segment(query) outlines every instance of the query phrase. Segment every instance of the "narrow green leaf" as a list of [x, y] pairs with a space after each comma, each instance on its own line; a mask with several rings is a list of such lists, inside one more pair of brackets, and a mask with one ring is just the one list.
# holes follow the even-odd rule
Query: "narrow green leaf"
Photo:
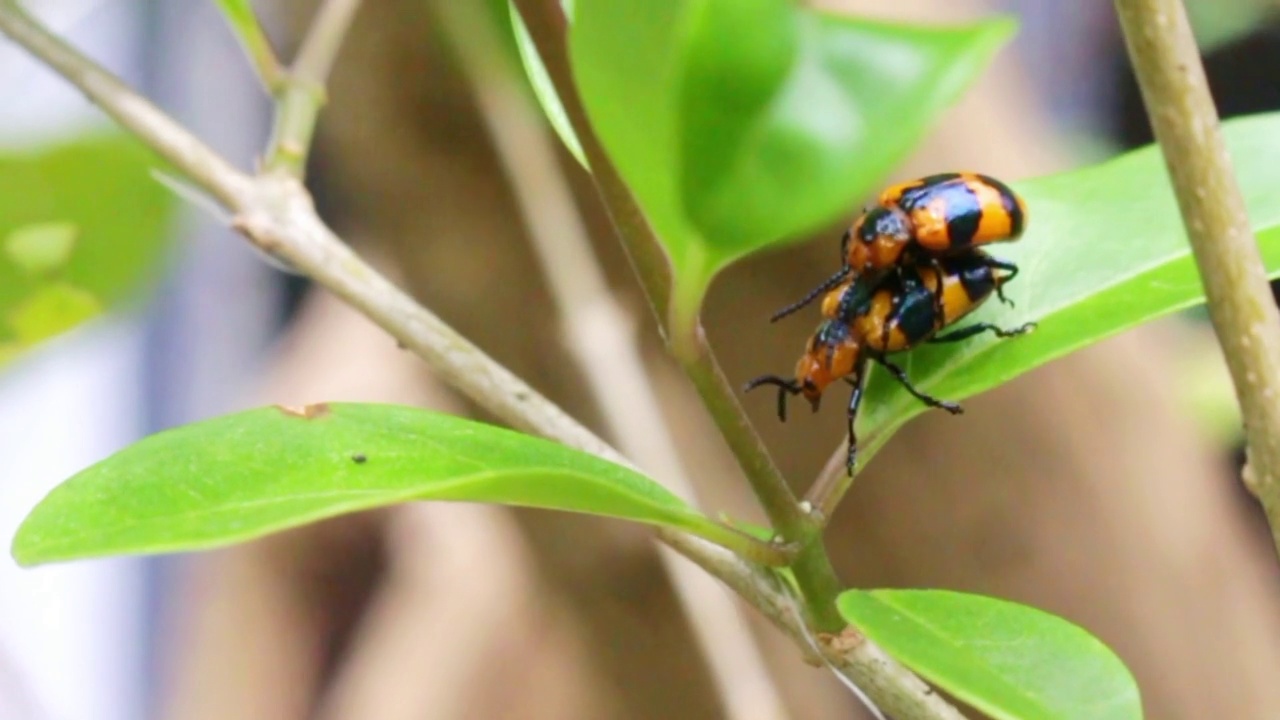
[[12, 231], [5, 239], [3, 248], [10, 260], [22, 270], [31, 275], [39, 275], [51, 272], [63, 266], [69, 260], [79, 229], [74, 223], [64, 222], [48, 222], [29, 225]]
[[575, 77], [592, 125], [659, 235], [674, 264], [677, 306], [696, 306], [712, 277], [729, 262], [766, 245], [789, 241], [847, 211], [898, 163], [1006, 41], [1014, 26], [1004, 19], [964, 27], [928, 28], [839, 17], [805, 8], [787, 0], [664, 0], [578, 0], [570, 40]]
[[[1012, 184], [1029, 204], [1029, 223], [1026, 235], [1016, 243], [991, 246], [992, 254], [1018, 263], [1022, 271], [1006, 289], [1015, 309], [992, 300], [974, 314], [973, 322], [988, 321], [1007, 328], [1036, 320], [1040, 327], [1029, 335], [1003, 340], [984, 335], [964, 343], [923, 346], [898, 359], [918, 387], [947, 400], [962, 400], [1077, 349], [1147, 321], [1204, 302], [1203, 291], [1159, 149], [1150, 146], [1092, 167]], [[1275, 277], [1280, 271], [1280, 113], [1270, 113], [1225, 122], [1224, 132], [1268, 273]], [[868, 460], [896, 429], [925, 408], [884, 373], [877, 373], [870, 385], [859, 425], [863, 461]]]
[[[588, 166], [580, 142], [573, 129], [566, 112], [524, 22], [514, 4], [508, 1], [508, 6], [515, 43], [531, 86], [550, 124], [570, 152], [584, 168]], [[571, 7], [566, 7], [565, 13], [571, 17], [572, 11]], [[565, 0], [561, 5], [570, 6], [569, 1]]]
[[1103, 643], [1078, 626], [1038, 609], [988, 597], [945, 591], [919, 590], [853, 590], [841, 594], [837, 603], [842, 616], [905, 665], [944, 690], [996, 720], [1135, 720], [1143, 717], [1138, 687], [1122, 661]]
[[153, 435], [84, 470], [54, 489], [27, 517], [14, 539], [13, 556], [24, 565], [108, 555], [187, 551], [221, 546], [345, 513], [416, 500], [472, 501], [575, 511], [682, 529], [715, 540], [733, 532], [701, 515], [658, 484], [628, 469], [539, 438], [451, 416], [405, 407], [369, 404], [330, 404], [292, 410], [273, 406], [221, 417]]

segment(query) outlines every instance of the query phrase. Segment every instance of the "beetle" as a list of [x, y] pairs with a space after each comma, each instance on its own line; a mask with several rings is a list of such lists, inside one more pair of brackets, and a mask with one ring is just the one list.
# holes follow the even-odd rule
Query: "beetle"
[[863, 397], [863, 386], [868, 362], [875, 361], [883, 367], [912, 395], [930, 407], [943, 409], [955, 415], [963, 411], [958, 404], [933, 397], [914, 386], [903, 369], [885, 357], [889, 354], [906, 351], [921, 344], [957, 342], [988, 331], [1003, 339], [1034, 330], [1034, 322], [1008, 330], [987, 322], [976, 323], [940, 336], [936, 333], [974, 311], [1013, 277], [979, 249], [962, 255], [904, 269], [900, 273], [888, 274], [868, 293], [862, 281], [848, 280], [825, 296], [822, 305], [824, 320], [807, 342], [792, 379], [765, 374], [746, 383], [744, 392], [767, 384], [778, 387], [778, 417], [785, 422], [787, 396], [799, 395], [808, 400], [816, 413], [825, 389], [842, 378], [852, 386], [847, 412], [849, 446], [846, 464], [851, 476], [856, 463], [857, 442], [854, 425]]
[[[933, 175], [888, 187], [881, 194], [876, 205], [860, 215], [843, 235], [841, 245], [842, 268], [802, 299], [776, 312], [770, 320], [776, 321], [802, 308], [846, 279], [867, 277], [871, 286], [886, 271], [963, 254], [986, 244], [1016, 240], [1023, 234], [1027, 220], [1026, 202], [1004, 183], [987, 175], [970, 172], [956, 172]], [[1017, 266], [997, 260], [1002, 268], [1016, 275]]]

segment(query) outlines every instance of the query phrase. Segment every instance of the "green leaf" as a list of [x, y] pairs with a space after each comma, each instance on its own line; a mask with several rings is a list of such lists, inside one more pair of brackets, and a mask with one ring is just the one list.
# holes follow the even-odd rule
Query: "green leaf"
[[8, 324], [19, 343], [28, 346], [62, 333], [101, 313], [101, 305], [94, 295], [67, 283], [55, 282], [42, 286], [34, 291], [9, 313]]
[[1002, 19], [963, 27], [930, 28], [840, 17], [801, 7], [788, 0], [578, 0], [570, 40], [575, 77], [592, 125], [668, 250], [675, 269], [677, 305], [696, 306], [714, 274], [733, 260], [764, 246], [790, 240], [843, 214], [896, 166], [1012, 33], [1012, 22]]
[[714, 540], [736, 533], [699, 514], [658, 484], [630, 470], [550, 441], [451, 416], [401, 406], [345, 403], [291, 409], [268, 407], [217, 418], [155, 434], [84, 470], [54, 489], [26, 518], [14, 539], [13, 555], [22, 565], [108, 555], [188, 551], [230, 544], [345, 513], [416, 500], [473, 501], [575, 511], [677, 528]]
[[[903, 366], [916, 386], [943, 399], [960, 400], [996, 386], [1063, 355], [1147, 321], [1204, 302], [1203, 292], [1159, 149], [1147, 147], [1092, 167], [1012, 184], [1028, 203], [1028, 228], [1021, 241], [990, 246], [991, 254], [1018, 263], [1022, 271], [1006, 289], [1016, 308], [991, 300], [971, 318], [1011, 328], [1031, 320], [1040, 324], [1033, 333], [1003, 341], [987, 334], [966, 342], [919, 347], [894, 361]], [[1224, 132], [1266, 267], [1272, 277], [1280, 272], [1280, 113], [1269, 113], [1225, 122]], [[898, 427], [926, 409], [883, 372], [872, 377], [859, 423], [861, 463], [869, 460]]]
[[942, 30], [799, 11], [790, 3], [743, 3], [738, 0], [711, 0], [690, 46], [682, 103], [683, 204], [717, 256], [732, 259], [782, 238], [794, 238], [849, 210], [850, 203], [865, 195], [910, 152], [935, 120], [980, 72], [1013, 32], [1013, 22], [1001, 20]]
[[[0, 238], [6, 238], [0, 257], [0, 344], [13, 345], [14, 329], [3, 321], [18, 318], [27, 337], [46, 336], [31, 319], [88, 319], [88, 309], [108, 307], [133, 294], [154, 272], [167, 238], [174, 202], [171, 193], [149, 175], [155, 159], [134, 140], [118, 133], [79, 138], [65, 143], [16, 153], [0, 153]], [[60, 320], [44, 327], [70, 327]]]
[[11, 261], [28, 274], [39, 275], [54, 271], [66, 263], [72, 252], [79, 229], [74, 223], [62, 222], [47, 222], [29, 225], [12, 231], [4, 241], [4, 250]]
[[1211, 52], [1262, 29], [1267, 22], [1269, 13], [1274, 11], [1274, 4], [1268, 0], [1188, 0], [1185, 5], [1198, 45], [1203, 53]]
[[993, 598], [946, 591], [920, 590], [854, 590], [840, 594], [837, 603], [842, 616], [910, 669], [986, 715], [1001, 720], [1129, 720], [1143, 717], [1137, 683], [1120, 659], [1100, 641], [1081, 628], [1065, 620], [1033, 608]]
[[[573, 129], [566, 112], [534, 43], [516, 7], [509, 1], [508, 6], [515, 43], [532, 89], [541, 106], [550, 124], [570, 152], [584, 168], [588, 166], [581, 144]], [[566, 7], [565, 13], [571, 16], [572, 10], [570, 0], [563, 0], [562, 5]]]

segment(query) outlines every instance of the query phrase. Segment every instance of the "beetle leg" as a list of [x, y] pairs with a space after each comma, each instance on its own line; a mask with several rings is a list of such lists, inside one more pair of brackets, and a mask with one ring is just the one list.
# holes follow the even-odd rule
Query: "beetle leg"
[[956, 403], [942, 400], [927, 394], [915, 388], [903, 370], [895, 364], [883, 358], [877, 358], [878, 362], [896, 378], [910, 394], [930, 407], [943, 409], [952, 414], [959, 414], [963, 413], [963, 408]]
[[799, 395], [802, 391], [800, 385], [793, 380], [773, 375], [764, 375], [749, 381], [744, 387], [744, 392], [748, 392], [762, 385], [773, 385], [778, 387], [777, 404], [777, 413], [780, 421], [786, 422], [786, 400], [788, 395]]
[[857, 446], [857, 441], [855, 429], [855, 425], [863, 395], [863, 387], [865, 376], [866, 359], [862, 358], [858, 361], [851, 378], [845, 378], [852, 387], [847, 413], [848, 433], [848, 447], [846, 463], [847, 471], [852, 478], [856, 466]]
[[1007, 271], [1009, 274], [1004, 278], [999, 280], [996, 287], [996, 293], [999, 300], [1003, 303], [1012, 307], [1016, 306], [1014, 302], [1005, 295], [1003, 286], [1014, 279], [1018, 275], [1019, 271], [1018, 266], [1010, 262], [997, 259], [993, 257], [988, 257], [985, 264], [990, 268]]
[[1015, 337], [1029, 332], [1036, 327], [1036, 323], [1029, 322], [1015, 328], [1009, 329], [1001, 328], [991, 323], [982, 322], [942, 335], [936, 336], [928, 341], [932, 343], [947, 343], [960, 341], [975, 336], [984, 332], [991, 332], [1001, 338]]

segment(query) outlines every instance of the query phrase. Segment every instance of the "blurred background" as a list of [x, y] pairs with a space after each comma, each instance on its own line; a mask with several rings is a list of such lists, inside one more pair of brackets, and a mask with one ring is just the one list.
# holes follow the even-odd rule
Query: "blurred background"
[[[97, 561], [25, 570], [0, 557], [0, 720], [267, 718], [849, 718], [864, 711], [828, 673], [803, 664], [795, 646], [750, 613], [750, 637], [769, 670], [739, 683], [760, 703], [746, 716], [719, 689], [646, 532], [617, 523], [562, 514], [447, 504], [406, 507], [335, 520], [224, 551], [192, 556]], [[930, 413], [911, 423], [869, 467], [834, 520], [828, 543], [843, 580], [857, 587], [941, 587], [991, 594], [1042, 607], [1079, 623], [1111, 644], [1137, 675], [1149, 718], [1262, 717], [1280, 704], [1280, 573], [1260, 514], [1237, 482], [1241, 438], [1220, 356], [1198, 313], [1143, 327], [1061, 360], [968, 402], [963, 423]], [[28, 351], [0, 344], [0, 529], [6, 545], [23, 516], [54, 484], [147, 433], [248, 406], [343, 399], [400, 402], [484, 417], [368, 322], [323, 293], [266, 265], [209, 210], [180, 200], [152, 177], [99, 113], [10, 44], [0, 41], [0, 224], [6, 232], [56, 207], [92, 216], [112, 242], [67, 266], [112, 311]], [[548, 310], [505, 322], [511, 309], [555, 307], [517, 200], [522, 175], [567, 184], [612, 293], [628, 317], [682, 459], [707, 508], [758, 519], [752, 498], [681, 375], [664, 357], [650, 317], [593, 191], [578, 168], [541, 127], [486, 111], [524, 96], [474, 80], [457, 48], [474, 40], [443, 11], [451, 0], [365, 2], [337, 67], [308, 177], [321, 212], [348, 240], [459, 330], [592, 428], [604, 428], [601, 412], [564, 341], [575, 332]], [[1014, 179], [1067, 169], [1151, 140], [1107, 0], [897, 0], [889, 12], [870, 0], [826, 0], [828, 8], [909, 20], [957, 21], [1004, 9], [1021, 17], [1021, 34], [895, 177], [962, 167]], [[269, 104], [211, 1], [47, 0], [35, 8], [54, 28], [127, 79], [242, 167], [252, 167], [269, 131]], [[809, 243], [742, 262], [716, 282], [706, 315], [712, 342], [733, 382], [791, 365], [809, 326], [766, 324], [767, 315], [825, 276], [835, 256], [843, 217]], [[1220, 109], [1228, 116], [1280, 108], [1280, 39], [1273, 0], [1190, 1]], [[746, 404], [792, 482], [807, 484], [842, 437], [838, 406], [779, 426], [768, 401]], [[311, 0], [262, 0], [254, 4], [285, 59], [314, 8]], [[493, 138], [525, 137], [553, 152], [515, 154]], [[0, 299], [20, 284], [0, 272]]]

